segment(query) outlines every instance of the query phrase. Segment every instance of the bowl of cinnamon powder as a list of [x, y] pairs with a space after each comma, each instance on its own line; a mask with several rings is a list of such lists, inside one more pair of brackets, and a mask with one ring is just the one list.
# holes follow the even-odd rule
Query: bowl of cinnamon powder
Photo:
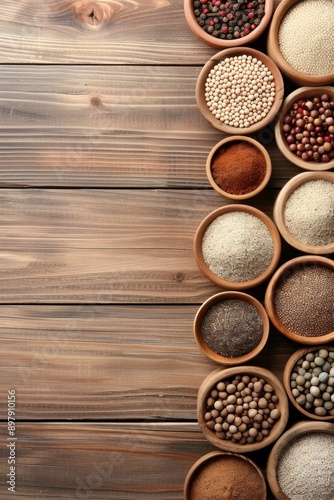
[[217, 143], [211, 150], [207, 158], [206, 167], [207, 178], [215, 191], [229, 199], [236, 200], [244, 200], [255, 196], [261, 192], [265, 187], [270, 179], [272, 171], [272, 165], [270, 156], [265, 147], [257, 141], [251, 137], [235, 135], [226, 138]]

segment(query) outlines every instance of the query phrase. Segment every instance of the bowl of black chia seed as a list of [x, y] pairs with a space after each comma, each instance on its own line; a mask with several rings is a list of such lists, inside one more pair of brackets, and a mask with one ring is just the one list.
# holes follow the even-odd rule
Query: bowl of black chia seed
[[252, 43], [265, 31], [272, 17], [274, 4], [274, 0], [231, 0], [227, 1], [221, 0], [184, 0], [184, 11], [186, 20], [190, 29], [197, 38], [209, 46], [220, 49], [245, 45]]
[[246, 293], [234, 291], [227, 291], [218, 293], [206, 300], [198, 310], [194, 320], [193, 328], [195, 339], [200, 349], [207, 357], [220, 364], [229, 365], [236, 365], [245, 363], [259, 354], [267, 342], [269, 334], [269, 318], [263, 305], [254, 297]]

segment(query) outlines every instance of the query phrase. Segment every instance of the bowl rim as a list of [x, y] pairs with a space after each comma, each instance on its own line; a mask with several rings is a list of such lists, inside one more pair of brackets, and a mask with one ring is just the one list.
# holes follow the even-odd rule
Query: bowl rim
[[334, 272], [334, 261], [327, 257], [319, 255], [308, 254], [293, 258], [283, 263], [274, 273], [269, 281], [265, 292], [264, 301], [264, 305], [267, 311], [269, 318], [277, 330], [287, 338], [297, 343], [311, 346], [319, 344], [325, 344], [334, 340], [334, 331], [324, 335], [315, 337], [308, 337], [296, 334], [287, 328], [279, 319], [275, 310], [274, 303], [274, 296], [276, 287], [281, 278], [295, 267], [311, 264], [317, 264], [322, 265], [330, 269]]
[[287, 496], [283, 492], [280, 487], [277, 476], [277, 468], [281, 452], [283, 451], [284, 447], [297, 438], [306, 434], [312, 433], [323, 432], [334, 435], [334, 424], [328, 422], [314, 421], [308, 421], [302, 420], [297, 422], [284, 432], [278, 439], [270, 450], [266, 466], [266, 474], [269, 487], [277, 500], [289, 500]]
[[[263, 212], [251, 205], [239, 204], [229, 204], [218, 208], [213, 211], [206, 216], [199, 225], [195, 234], [193, 246], [194, 256], [198, 266], [203, 274], [213, 283], [223, 288], [233, 290], [245, 290], [256, 286], [262, 283], [271, 276], [277, 267], [281, 254], [281, 239], [280, 234], [275, 224], [271, 218]], [[211, 271], [205, 261], [202, 254], [202, 240], [205, 232], [210, 223], [219, 216], [234, 211], [246, 212], [259, 218], [267, 227], [273, 240], [274, 249], [272, 259], [268, 267], [262, 274], [251, 280], [240, 282], [235, 282], [223, 279], [218, 276]]]
[[[193, 333], [197, 344], [200, 350], [210, 359], [220, 364], [227, 365], [236, 365], [245, 363], [258, 355], [262, 351], [266, 344], [269, 337], [270, 325], [269, 319], [266, 310], [259, 300], [249, 294], [238, 291], [227, 291], [223, 292], [220, 292], [208, 298], [199, 308], [195, 316], [193, 324]], [[202, 338], [201, 331], [201, 323], [205, 314], [216, 302], [232, 299], [244, 301], [254, 306], [261, 317], [262, 325], [262, 333], [261, 338], [256, 347], [247, 353], [241, 356], [231, 358], [218, 354], [206, 345]]]
[[[229, 451], [243, 454], [261, 449], [267, 446], [277, 440], [284, 430], [287, 424], [289, 416], [289, 401], [283, 385], [277, 376], [271, 371], [266, 368], [253, 365], [241, 365], [225, 368], [219, 368], [210, 373], [202, 382], [198, 390], [197, 403], [197, 418], [200, 429], [207, 440], [217, 448], [225, 451]], [[268, 435], [262, 441], [258, 442], [243, 444], [234, 443], [228, 440], [223, 440], [216, 437], [212, 430], [207, 427], [203, 409], [206, 404], [208, 393], [216, 383], [238, 374], [258, 376], [273, 386], [279, 399], [278, 404], [281, 411], [280, 418], [273, 427]]]
[[[284, 97], [284, 83], [282, 75], [274, 60], [264, 53], [256, 49], [246, 46], [241, 46], [224, 49], [212, 56], [205, 64], [202, 68], [198, 76], [196, 84], [196, 100], [198, 108], [205, 119], [215, 128], [229, 135], [249, 135], [269, 125], [277, 116], [281, 107]], [[246, 128], [235, 127], [227, 125], [216, 118], [209, 109], [204, 99], [204, 90], [205, 84], [209, 71], [218, 63], [223, 59], [230, 56], [238, 56], [243, 54], [253, 56], [264, 63], [274, 76], [275, 84], [275, 98], [271, 108], [266, 116], [261, 120], [253, 124]]]
[[291, 178], [282, 188], [278, 194], [274, 203], [273, 210], [273, 218], [281, 235], [285, 241], [296, 249], [305, 253], [315, 254], [320, 255], [334, 253], [334, 241], [326, 245], [316, 246], [304, 243], [299, 240], [290, 232], [285, 223], [284, 211], [287, 200], [292, 194], [296, 188], [309, 181], [314, 180], [324, 180], [334, 184], [334, 172], [302, 172]]
[[282, 132], [283, 121], [286, 113], [296, 101], [304, 97], [314, 95], [321, 93], [328, 93], [334, 98], [334, 86], [325, 85], [321, 86], [304, 86], [296, 89], [286, 96], [282, 104], [281, 108], [274, 125], [274, 133], [277, 146], [285, 158], [290, 162], [303, 170], [318, 171], [323, 171], [332, 169], [334, 166], [334, 159], [326, 163], [318, 162], [311, 162], [305, 161], [289, 150]]
[[195, 15], [193, 5], [193, 0], [184, 0], [183, 5], [184, 13], [187, 24], [192, 32], [200, 41], [213, 48], [219, 49], [242, 46], [252, 43], [259, 38], [266, 29], [272, 17], [274, 9], [274, 0], [266, 0], [265, 5], [265, 13], [259, 25], [247, 35], [239, 39], [225, 40], [216, 38], [204, 31], [203, 28], [198, 25]]
[[[271, 158], [266, 148], [258, 141], [253, 138], [243, 135], [236, 135], [227, 137], [219, 141], [210, 151], [206, 161], [206, 173], [210, 184], [215, 191], [229, 199], [236, 200], [240, 200], [248, 199], [255, 196], [261, 192], [269, 182], [272, 172], [272, 165]], [[230, 193], [225, 191], [217, 185], [212, 175], [211, 163], [215, 154], [221, 147], [234, 142], [240, 142], [243, 141], [253, 145], [257, 149], [258, 149], [263, 156], [266, 164], [266, 168], [265, 175], [261, 183], [251, 192], [239, 195]]]
[[274, 12], [269, 27], [267, 42], [267, 53], [272, 58], [283, 73], [289, 78], [299, 85], [328, 85], [334, 80], [334, 73], [328, 73], [324, 75], [310, 75], [299, 71], [292, 67], [284, 58], [281, 52], [278, 38], [279, 28], [284, 17], [289, 9], [293, 7], [297, 3], [304, 0], [281, 0]]
[[323, 344], [324, 345], [317, 345], [310, 347], [301, 348], [297, 350], [289, 357], [284, 366], [283, 373], [283, 385], [290, 401], [297, 410], [304, 415], [309, 418], [321, 421], [330, 421], [334, 420], [334, 415], [319, 416], [306, 410], [296, 402], [296, 400], [292, 394], [290, 383], [290, 379], [292, 370], [295, 365], [299, 359], [308, 353], [313, 352], [317, 350], [324, 349], [329, 350], [334, 352], [334, 346], [327, 345]]
[[260, 468], [254, 461], [247, 457], [239, 453], [219, 451], [220, 450], [216, 450], [208, 453], [201, 457], [192, 465], [187, 474], [185, 479], [184, 486], [184, 500], [191, 500], [190, 495], [190, 490], [193, 479], [199, 468], [211, 461], [220, 458], [229, 457], [233, 457], [244, 461], [251, 465], [258, 474], [259, 479], [262, 484], [264, 494], [260, 500], [265, 500], [267, 496], [267, 487], [263, 472]]

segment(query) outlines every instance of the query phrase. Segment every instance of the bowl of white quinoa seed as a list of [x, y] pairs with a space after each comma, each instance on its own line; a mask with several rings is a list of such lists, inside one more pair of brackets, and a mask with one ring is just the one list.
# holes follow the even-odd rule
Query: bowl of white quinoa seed
[[333, 0], [282, 0], [275, 11], [270, 24], [267, 41], [267, 52], [270, 57], [287, 77], [300, 86], [306, 85], [310, 86], [329, 85], [334, 81], [333, 32], [334, 4]]
[[312, 421], [301, 421], [294, 425], [284, 432], [274, 444], [269, 455], [266, 467], [266, 473], [269, 486], [276, 500], [329, 500], [334, 498], [334, 481], [333, 477], [334, 465], [334, 424], [328, 422]]
[[273, 211], [273, 217], [280, 234], [287, 243], [296, 249], [307, 254], [326, 255], [334, 252], [334, 172], [304, 172], [291, 178], [283, 187], [280, 191], [275, 201]]
[[236, 47], [223, 50], [215, 55], [204, 65], [197, 79], [196, 93], [197, 104], [202, 115], [217, 129], [227, 134], [234, 135], [245, 135], [254, 133], [268, 125], [277, 115], [282, 104], [284, 95], [284, 83], [280, 71], [274, 62], [265, 54], [257, 50], [247, 47]]
[[277, 267], [281, 253], [281, 241], [279, 232], [276, 226], [269, 216], [252, 206], [240, 204], [234, 204], [221, 207], [206, 216], [197, 229], [194, 240], [194, 254], [197, 264], [204, 275], [211, 281], [220, 287], [232, 290], [243, 290], [257, 286], [271, 276]]

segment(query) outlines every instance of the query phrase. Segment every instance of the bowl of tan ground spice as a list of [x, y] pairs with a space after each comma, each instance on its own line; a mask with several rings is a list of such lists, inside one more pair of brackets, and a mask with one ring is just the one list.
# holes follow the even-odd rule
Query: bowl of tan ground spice
[[184, 485], [184, 500], [210, 500], [227, 498], [231, 500], [265, 500], [267, 497], [267, 488], [263, 473], [259, 467], [254, 461], [243, 455], [218, 451], [213, 451], [200, 458], [191, 468], [186, 477]]
[[223, 369], [219, 368], [205, 378], [199, 388], [197, 400], [197, 416], [199, 425], [206, 439], [217, 448], [224, 451], [236, 453], [243, 453], [252, 452], [263, 448], [273, 443], [282, 433], [287, 423], [289, 412], [289, 403], [284, 387], [278, 378], [269, 370], [261, 367], [246, 365], [240, 365]]
[[303, 253], [328, 255], [334, 252], [334, 172], [304, 172], [291, 178], [283, 187], [279, 193], [274, 203], [273, 216], [275, 222], [281, 235], [285, 240], [289, 244]]
[[330, 258], [318, 255], [303, 255], [285, 262], [279, 267], [269, 281], [265, 294], [264, 302], [269, 318], [278, 331], [291, 340], [301, 344], [312, 345], [329, 343], [334, 341], [334, 261]]
[[334, 424], [327, 422], [322, 422], [314, 421], [301, 421], [289, 428], [276, 442], [271, 449], [267, 462], [266, 473], [269, 486], [276, 500], [330, 500], [334, 498], [334, 480], [333, 476], [334, 466]]
[[269, 318], [263, 305], [254, 297], [243, 292], [232, 291], [218, 293], [206, 300], [198, 310], [194, 320], [193, 330], [196, 342], [203, 353], [215, 362], [226, 365], [236, 365], [245, 363], [259, 354], [267, 342], [269, 334]]
[[221, 207], [210, 213], [200, 224], [196, 232], [194, 240], [194, 253], [195, 259], [202, 273], [215, 284], [223, 288], [231, 290], [243, 290], [257, 286], [271, 276], [278, 264], [281, 252], [281, 240], [277, 227], [268, 215], [252, 206], [241, 204], [234, 204]]
[[271, 176], [272, 168], [271, 159], [265, 147], [255, 140], [249, 137], [243, 136], [234, 136], [223, 139], [213, 147], [208, 156], [206, 164], [206, 171], [208, 179], [212, 187], [220, 194], [230, 199], [237, 200], [242, 200], [250, 198], [260, 193], [267, 184]]

